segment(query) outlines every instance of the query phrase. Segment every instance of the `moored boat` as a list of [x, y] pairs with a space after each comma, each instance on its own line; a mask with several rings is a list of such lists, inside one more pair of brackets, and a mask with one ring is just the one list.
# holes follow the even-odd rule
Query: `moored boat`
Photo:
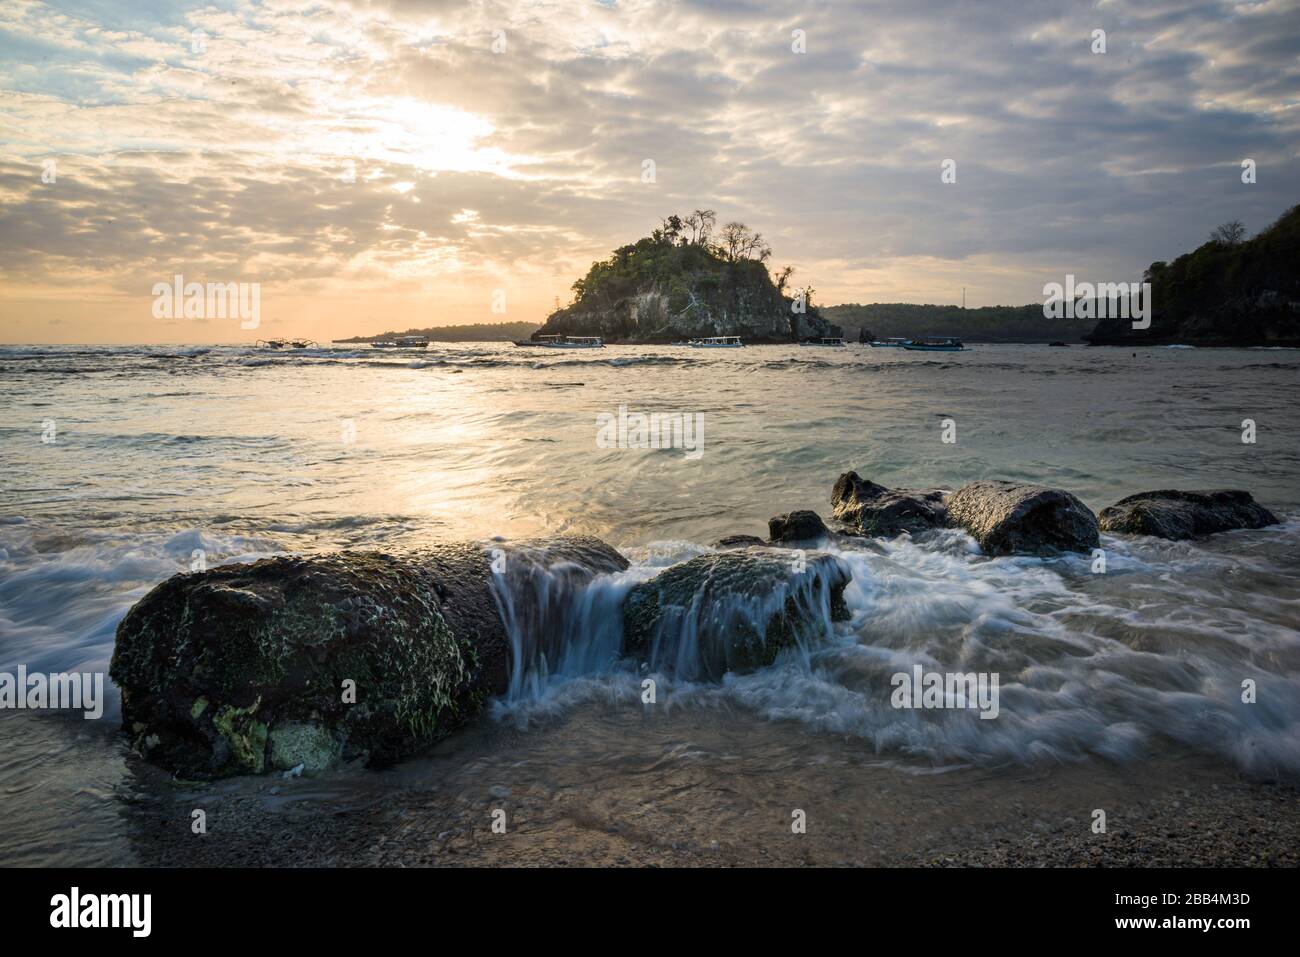
[[922, 337], [904, 343], [902, 348], [913, 351], [939, 351], [946, 352], [965, 351], [962, 341], [956, 337]]
[[720, 336], [716, 337], [706, 337], [689, 340], [688, 346], [694, 348], [738, 348], [744, 345], [739, 336]]
[[388, 349], [426, 349], [431, 341], [427, 337], [419, 336], [405, 336], [390, 340], [374, 341], [370, 344], [375, 348]]
[[841, 337], [822, 337], [824, 338], [800, 341], [799, 344], [802, 347], [843, 347], [846, 345], [845, 340]]
[[598, 348], [604, 348], [604, 343], [602, 337], [586, 336], [544, 335], [528, 340], [516, 340], [514, 345], [523, 346], [575, 349]]
[[903, 348], [910, 340], [903, 338], [890, 338], [882, 340], [874, 340], [869, 343], [870, 347], [875, 348]]
[[319, 348], [317, 341], [299, 338], [291, 339], [281, 338], [268, 340], [257, 340], [254, 347], [259, 348], [278, 350], [292, 348], [296, 349]]

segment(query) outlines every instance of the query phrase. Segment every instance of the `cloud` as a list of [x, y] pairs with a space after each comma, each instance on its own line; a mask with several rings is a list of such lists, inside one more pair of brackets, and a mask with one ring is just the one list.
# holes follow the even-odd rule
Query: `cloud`
[[[518, 284], [537, 319], [591, 260], [643, 234], [665, 214], [704, 205], [753, 224], [826, 300], [953, 300], [967, 284], [975, 302], [1034, 300], [1047, 272], [1134, 277], [1148, 262], [1190, 249], [1224, 218], [1263, 227], [1300, 196], [1300, 19], [1296, 2], [1224, 3], [1105, 2], [1098, 5], [927, 0], [870, 7], [846, 0], [797, 9], [773, 0], [710, 3], [608, 2], [459, 3], [236, 1], [201, 6], [9, 3], [0, 14], [0, 107], [7, 119], [0, 159], [0, 276], [27, 295], [130, 297], [178, 271], [211, 279], [268, 282], [306, 297], [401, 289], [485, 301], [492, 286]], [[1258, 184], [1240, 183], [1242, 159], [1257, 161]], [[942, 160], [956, 161], [957, 183], [940, 182]], [[1090, 51], [1094, 29], [1106, 30], [1107, 52]], [[641, 182], [642, 160], [655, 160], [656, 182]], [[792, 51], [792, 31], [804, 30], [806, 53]], [[55, 182], [41, 179], [47, 160], [57, 163]]]

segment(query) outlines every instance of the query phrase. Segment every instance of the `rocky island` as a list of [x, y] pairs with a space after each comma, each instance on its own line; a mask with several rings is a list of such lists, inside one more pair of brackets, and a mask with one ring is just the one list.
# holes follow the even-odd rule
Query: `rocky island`
[[615, 250], [609, 259], [593, 263], [588, 273], [573, 284], [574, 302], [553, 312], [532, 338], [547, 335], [600, 336], [607, 342], [636, 343], [666, 343], [701, 337], [740, 336], [747, 342], [788, 342], [843, 334], [811, 304], [812, 288], [790, 288], [791, 266], [771, 274], [767, 266], [772, 253], [760, 234], [735, 221], [717, 227], [713, 210], [697, 210], [686, 216], [669, 215], [650, 235]]

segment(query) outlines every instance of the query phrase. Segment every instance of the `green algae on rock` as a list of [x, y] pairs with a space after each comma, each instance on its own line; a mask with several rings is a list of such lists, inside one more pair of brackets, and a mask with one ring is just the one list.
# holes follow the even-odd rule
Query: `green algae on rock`
[[[310, 557], [282, 557], [175, 576], [154, 588], [126, 614], [119, 626], [110, 673], [122, 692], [123, 721], [137, 748], [152, 761], [185, 776], [200, 778], [298, 767], [319, 771], [353, 758], [381, 764], [409, 755], [479, 712], [490, 695], [503, 693], [509, 680], [510, 648], [494, 594], [495, 574], [482, 544], [444, 543], [408, 553], [348, 552]], [[619, 553], [593, 538], [553, 542], [557, 561], [586, 570], [627, 567]], [[549, 543], [527, 542], [532, 561]], [[503, 553], [520, 546], [500, 542]]]
[[135, 605], [120, 623], [110, 674], [122, 690], [124, 724], [150, 759], [191, 777], [261, 772], [293, 755], [326, 765], [357, 756], [376, 762], [396, 757], [463, 720], [474, 704], [475, 649], [451, 630], [440, 609], [437, 579], [415, 560], [379, 553], [346, 553], [310, 558], [277, 558], [176, 576], [162, 583]]

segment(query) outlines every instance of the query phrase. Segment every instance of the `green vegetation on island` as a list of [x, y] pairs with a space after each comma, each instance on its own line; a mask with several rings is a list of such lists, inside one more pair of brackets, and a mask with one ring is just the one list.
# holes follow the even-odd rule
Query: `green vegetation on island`
[[553, 312], [536, 335], [602, 336], [606, 341], [651, 343], [712, 336], [739, 336], [750, 342], [783, 342], [840, 334], [811, 303], [812, 288], [789, 288], [793, 270], [788, 266], [771, 275], [767, 266], [772, 251], [761, 235], [738, 221], [717, 226], [713, 210], [696, 210], [686, 216], [669, 215], [650, 235], [616, 250], [609, 259], [593, 263], [587, 274], [573, 283], [574, 302]]
[[1153, 262], [1143, 276], [1151, 285], [1152, 316], [1149, 329], [1135, 330], [1127, 319], [1103, 319], [1087, 338], [1094, 344], [1137, 345], [1179, 343], [1209, 346], [1300, 346], [1300, 204], [1250, 240], [1242, 223], [1233, 220], [1218, 227], [1203, 245], [1171, 262]]

